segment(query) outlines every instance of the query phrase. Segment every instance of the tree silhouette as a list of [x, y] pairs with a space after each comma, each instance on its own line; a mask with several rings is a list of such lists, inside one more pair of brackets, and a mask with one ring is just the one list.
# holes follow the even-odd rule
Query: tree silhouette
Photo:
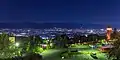
[[16, 55], [20, 55], [19, 52], [21, 50], [14, 45], [15, 43], [10, 42], [9, 39], [9, 35], [4, 32], [0, 35], [0, 58], [7, 58], [12, 57]]
[[26, 55], [23, 59], [24, 60], [42, 60], [42, 56], [38, 54], [32, 53], [30, 53]]
[[33, 52], [33, 51], [36, 47], [40, 46], [41, 42], [42, 44], [42, 39], [38, 36], [29, 36], [28, 39], [26, 46], [27, 46], [27, 51], [29, 52]]
[[62, 47], [66, 47], [68, 45], [69, 37], [65, 34], [61, 35], [59, 35], [54, 38], [53, 41], [54, 41], [53, 44], [54, 42], [56, 46]]
[[38, 45], [42, 43], [42, 37], [41, 39], [39, 35], [36, 35], [34, 38], [35, 44]]
[[[78, 35], [74, 35], [73, 41], [75, 42], [73, 43], [79, 43], [79, 40], [82, 40], [79, 38], [82, 36]], [[82, 42], [83, 41], [81, 41], [81, 42]]]
[[120, 59], [120, 51], [119, 53], [120, 49], [120, 33], [119, 32], [116, 34], [111, 35], [113, 36], [113, 35], [115, 36], [111, 38], [116, 40], [111, 42], [113, 42], [112, 46], [113, 44], [113, 48], [110, 50], [109, 54], [109, 57], [116, 57], [117, 59], [118, 60]]
[[3, 32], [0, 36], [0, 48], [1, 50], [8, 46], [10, 42], [9, 40], [9, 36], [5, 33]]
[[120, 37], [118, 40], [114, 42], [113, 47], [110, 51], [109, 54], [110, 57], [115, 57], [119, 60], [120, 58], [120, 51], [119, 53], [120, 49]]

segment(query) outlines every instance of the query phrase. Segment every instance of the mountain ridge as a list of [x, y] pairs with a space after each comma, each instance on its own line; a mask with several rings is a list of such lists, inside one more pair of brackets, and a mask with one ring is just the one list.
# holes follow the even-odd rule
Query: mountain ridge
[[19, 22], [21, 23], [17, 22], [19, 23], [0, 23], [0, 28], [51, 28], [55, 27], [62, 28], [105, 28], [108, 26], [104, 24], [92, 24], [86, 23], [88, 24], [74, 23], [41, 23], [27, 22], [21, 22], [23, 23]]

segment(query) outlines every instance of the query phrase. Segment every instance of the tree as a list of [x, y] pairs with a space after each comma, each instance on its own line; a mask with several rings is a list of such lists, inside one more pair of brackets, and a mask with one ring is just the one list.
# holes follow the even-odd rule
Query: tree
[[42, 37], [41, 39], [39, 35], [35, 35], [37, 36], [34, 36], [34, 40], [36, 45], [37, 45], [41, 44], [43, 40], [42, 41]]
[[15, 43], [10, 42], [9, 39], [9, 35], [4, 32], [0, 35], [0, 58], [8, 58], [12, 57], [16, 55], [21, 55], [19, 54], [20, 50], [20, 49], [15, 46]]
[[61, 35], [59, 35], [54, 38], [53, 43], [56, 45], [54, 46], [61, 47], [67, 47], [69, 39], [69, 37], [65, 34]]
[[1, 50], [8, 46], [10, 42], [9, 40], [9, 36], [5, 33], [3, 32], [0, 36], [0, 48]]
[[22, 49], [22, 52], [20, 53], [25, 53], [29, 51], [30, 49], [29, 50], [30, 46], [30, 40], [28, 36], [26, 39], [22, 39], [25, 41], [22, 41], [21, 45]]
[[42, 48], [38, 46], [36, 46], [33, 50], [34, 53], [38, 53], [39, 54], [43, 52], [43, 48]]
[[79, 43], [79, 39], [82, 43], [80, 36], [81, 37], [80, 35], [74, 35], [73, 41], [75, 42], [73, 43]]
[[120, 36], [120, 32], [116, 31], [116, 29], [114, 29], [114, 31], [111, 35], [111, 39], [114, 40], [115, 39], [119, 39]]
[[119, 60], [120, 58], [120, 51], [119, 53], [120, 49], [120, 38], [114, 42], [113, 47], [110, 51], [109, 54], [110, 57], [114, 57], [118, 59], [116, 60]]
[[97, 41], [98, 39], [98, 35], [96, 34], [91, 34], [89, 35], [88, 36], [88, 41]]
[[61, 41], [62, 39], [61, 44], [62, 42], [65, 48], [68, 44], [69, 38], [66, 34], [62, 34], [64, 35], [61, 35]]
[[42, 55], [41, 55], [34, 53], [30, 53], [26, 55], [23, 59], [24, 60], [42, 60], [43, 59]]
[[83, 36], [79, 35], [74, 35], [74, 39], [73, 37], [74, 43], [80, 43], [87, 42], [87, 38], [84, 34]]
[[116, 40], [111, 42], [113, 42], [112, 46], [113, 44], [113, 48], [111, 50], [110, 48], [109, 57], [114, 57], [118, 60], [120, 59], [120, 51], [119, 53], [120, 49], [120, 33], [118, 34], [112, 34], [116, 36], [113, 37], [111, 38]]
[[35, 47], [37, 47], [41, 44], [39, 43], [42, 43], [42, 39], [38, 36], [29, 36], [28, 39], [26, 46], [27, 51], [30, 52], [34, 52], [36, 50], [33, 50], [37, 48]]

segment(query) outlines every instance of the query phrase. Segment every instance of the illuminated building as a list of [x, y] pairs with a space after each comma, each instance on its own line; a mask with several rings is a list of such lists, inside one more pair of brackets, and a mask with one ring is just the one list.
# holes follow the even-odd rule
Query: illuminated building
[[109, 52], [111, 48], [112, 50], [113, 46], [112, 45], [108, 45], [106, 46], [102, 46], [100, 49], [101, 52]]
[[107, 41], [111, 39], [111, 37], [112, 29], [109, 25], [106, 30], [107, 30], [106, 37], [107, 37]]
[[9, 37], [9, 41], [13, 43], [15, 42], [15, 37]]

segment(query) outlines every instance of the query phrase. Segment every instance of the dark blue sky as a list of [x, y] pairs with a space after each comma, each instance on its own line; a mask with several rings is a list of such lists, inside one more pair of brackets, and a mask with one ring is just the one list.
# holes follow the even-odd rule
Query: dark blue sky
[[0, 22], [34, 22], [38, 23], [53, 22], [66, 22], [64, 23], [69, 22], [82, 23], [86, 23], [103, 24], [119, 24], [120, 20], [120, 0], [2, 0], [4, 1], [0, 1]]

